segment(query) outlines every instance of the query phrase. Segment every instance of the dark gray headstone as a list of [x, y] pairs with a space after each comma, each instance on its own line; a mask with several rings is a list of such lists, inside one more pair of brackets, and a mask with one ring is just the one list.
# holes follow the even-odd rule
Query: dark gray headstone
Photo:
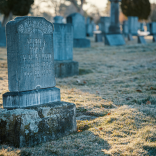
[[128, 19], [128, 25], [129, 33], [131, 33], [133, 35], [137, 35], [138, 33], [138, 17], [129, 16]]
[[140, 23], [140, 30], [143, 31], [144, 31], [144, 23]]
[[128, 21], [123, 21], [122, 27], [123, 31], [122, 33], [126, 36], [128, 35]]
[[120, 33], [120, 29], [119, 16], [119, 2], [122, 0], [110, 0], [111, 4], [111, 15], [110, 20], [109, 33], [114, 34], [119, 34]]
[[94, 32], [93, 28], [94, 29], [91, 18], [89, 17], [87, 17], [86, 22], [86, 36], [92, 37], [93, 35], [93, 30]]
[[72, 60], [73, 58], [73, 28], [71, 24], [54, 24], [53, 42], [54, 48], [54, 60]]
[[105, 44], [108, 45], [113, 46], [124, 45], [125, 43], [125, 41], [122, 35], [120, 34], [107, 34], [109, 35], [105, 35]]
[[128, 40], [131, 41], [133, 40], [133, 37], [129, 32], [128, 36]]
[[86, 30], [85, 23], [85, 19], [81, 14], [77, 13], [74, 13], [70, 15], [67, 17], [67, 23], [71, 23], [73, 26], [73, 38], [76, 39], [81, 39], [86, 37]]
[[62, 22], [63, 18], [62, 16], [55, 16], [54, 19], [54, 23], [63, 23], [63, 20]]
[[21, 91], [32, 90], [40, 88], [54, 87], [56, 83], [55, 80], [54, 67], [54, 63], [53, 59], [54, 55], [53, 50], [53, 25], [49, 22], [43, 18], [39, 17], [22, 17], [18, 18], [15, 18], [15, 20], [8, 22], [6, 26], [7, 44], [7, 53], [8, 67], [8, 71], [9, 91]]
[[1, 22], [0, 24], [0, 47], [6, 47], [6, 38], [5, 31], [5, 27], [2, 27]]
[[150, 34], [151, 32], [151, 23], [146, 23], [147, 30]]
[[103, 42], [103, 37], [102, 33], [97, 31], [98, 32], [94, 32], [95, 34], [95, 42]]
[[100, 22], [101, 26], [100, 24], [101, 28], [98, 30], [102, 31], [103, 34], [108, 34], [109, 32], [110, 21], [110, 17], [102, 17], [100, 18]]
[[153, 35], [153, 42], [156, 42], [156, 35]]
[[146, 40], [145, 40], [144, 36], [138, 36], [138, 43], [145, 44], [146, 44]]
[[156, 22], [152, 22], [151, 25], [151, 34], [154, 35], [156, 34]]

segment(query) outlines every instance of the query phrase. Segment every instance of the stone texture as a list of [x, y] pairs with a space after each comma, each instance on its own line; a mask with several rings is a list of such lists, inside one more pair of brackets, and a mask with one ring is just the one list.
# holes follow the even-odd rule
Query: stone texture
[[138, 33], [138, 17], [130, 16], [128, 18], [128, 25], [129, 33], [133, 34], [131, 35], [136, 35], [137, 37]]
[[25, 109], [16, 109], [12, 110], [0, 109], [0, 143], [3, 144], [7, 144], [11, 146], [20, 147], [28, 147], [36, 145], [45, 142], [57, 139], [64, 136], [76, 131], [76, 109], [75, 104], [64, 102], [53, 102], [55, 103], [32, 107]]
[[85, 23], [85, 19], [81, 14], [77, 13], [74, 13], [70, 15], [67, 17], [67, 23], [71, 23], [73, 26], [73, 38], [76, 39], [81, 39], [86, 37], [86, 32]]
[[0, 23], [0, 47], [6, 47], [6, 38], [5, 31], [5, 27], [2, 27]]
[[63, 60], [65, 61], [57, 61], [53, 62], [55, 63], [55, 77], [58, 78], [62, 78], [71, 76], [78, 75], [79, 73], [79, 63], [75, 61], [67, 61]]
[[41, 88], [54, 87], [56, 83], [55, 81], [54, 66], [53, 41], [53, 25], [45, 19], [41, 17], [19, 17], [7, 23], [6, 27], [7, 43], [7, 52], [8, 70], [8, 74], [9, 90], [13, 92], [16, 91], [22, 91], [33, 90], [37, 88]]
[[146, 44], [146, 40], [145, 40], [144, 36], [138, 36], [138, 43], [145, 44]]
[[108, 34], [110, 35], [105, 35], [105, 44], [108, 45], [113, 46], [124, 45], [125, 43], [125, 41], [122, 35], [120, 34]]
[[71, 24], [54, 24], [53, 42], [54, 48], [54, 60], [72, 60], [73, 58], [73, 28]]
[[95, 31], [95, 42], [103, 42], [103, 38], [101, 37], [103, 37], [102, 33], [97, 31], [96, 33]]
[[61, 16], [55, 16], [54, 19], [54, 23], [63, 23], [63, 17]]
[[89, 48], [91, 46], [90, 41], [89, 39], [74, 39], [73, 46], [76, 48]]
[[103, 34], [108, 34], [109, 32], [110, 21], [110, 17], [101, 17], [100, 20], [101, 25], [101, 29], [98, 30], [101, 30]]
[[120, 33], [120, 29], [119, 16], [119, 2], [122, 0], [110, 0], [111, 4], [111, 15], [110, 20], [109, 33], [114, 34], [119, 34]]
[[17, 92], [8, 92], [4, 94], [3, 95], [3, 106], [5, 109], [16, 108], [23, 108], [31, 106], [39, 105], [52, 102], [60, 101], [60, 89], [54, 87], [52, 88], [48, 88], [36, 90], [29, 91]]

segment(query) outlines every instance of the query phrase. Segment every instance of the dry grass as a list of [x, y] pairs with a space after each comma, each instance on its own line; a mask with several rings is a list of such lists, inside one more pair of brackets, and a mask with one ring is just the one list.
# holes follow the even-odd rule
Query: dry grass
[[[124, 46], [114, 47], [104, 46], [103, 43], [94, 43], [92, 38], [92, 48], [82, 49], [74, 49], [74, 60], [78, 61], [80, 66], [80, 74], [81, 75], [62, 79], [57, 79], [57, 87], [61, 89], [61, 99], [64, 101], [75, 103], [77, 108], [77, 126], [78, 130], [77, 133], [61, 138], [55, 141], [48, 142], [31, 148], [25, 148], [19, 149], [2, 145], [0, 147], [0, 156], [10, 155], [37, 156], [42, 155], [77, 156], [88, 155], [92, 156], [99, 155], [97, 156], [110, 155], [115, 156], [119, 155], [130, 156], [128, 155], [140, 156], [145, 155], [156, 156], [156, 77], [156, 44], [151, 42], [150, 37], [147, 38], [148, 44], [144, 45], [135, 44], [136, 40], [129, 42]], [[2, 94], [8, 90], [7, 75], [6, 50], [1, 48], [0, 53], [0, 106], [2, 109]]]

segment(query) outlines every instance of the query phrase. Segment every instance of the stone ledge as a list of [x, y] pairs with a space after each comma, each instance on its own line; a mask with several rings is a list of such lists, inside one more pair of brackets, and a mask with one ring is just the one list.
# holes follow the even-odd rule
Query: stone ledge
[[0, 109], [0, 141], [1, 145], [3, 143], [17, 147], [25, 147], [25, 146], [29, 147], [45, 142], [52, 140], [54, 140], [69, 134], [76, 131], [76, 108], [75, 104], [71, 103], [63, 102], [53, 102], [55, 103], [46, 104], [38, 106], [29, 107], [26, 109], [14, 109], [12, 110]]
[[17, 92], [8, 92], [4, 94], [3, 95], [3, 106], [5, 109], [20, 108], [24, 108], [30, 106], [38, 105], [53, 102], [60, 101], [60, 89], [55, 87], [51, 88], [48, 88], [36, 90], [29, 91]]
[[70, 77], [71, 76], [78, 75], [79, 73], [79, 63], [75, 61], [69, 60], [65, 60], [61, 61], [54, 61], [55, 69], [55, 77], [58, 78]]

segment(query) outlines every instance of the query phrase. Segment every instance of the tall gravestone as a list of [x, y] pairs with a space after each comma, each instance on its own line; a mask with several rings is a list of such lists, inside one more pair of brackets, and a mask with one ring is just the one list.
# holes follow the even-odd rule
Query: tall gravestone
[[90, 40], [86, 39], [86, 33], [85, 20], [83, 16], [81, 14], [77, 13], [74, 13], [70, 15], [67, 18], [67, 23], [71, 23], [73, 26], [73, 47], [81, 48], [85, 48], [90, 47]]
[[102, 17], [100, 18], [101, 28], [102, 34], [108, 34], [109, 32], [110, 21], [110, 17]]
[[138, 34], [138, 17], [130, 16], [128, 18], [128, 25], [129, 33], [135, 36], [139, 35]]
[[93, 30], [94, 32], [93, 27], [94, 29], [91, 18], [89, 17], [87, 17], [86, 24], [86, 36], [91, 37], [93, 36]]
[[55, 76], [63, 78], [63, 77], [67, 77], [80, 74], [79, 73], [79, 71], [78, 66], [79, 66], [78, 62], [74, 61], [73, 60], [73, 26], [70, 24], [54, 24], [53, 40], [54, 50], [54, 56], [55, 72]]
[[153, 42], [156, 42], [156, 22], [152, 22], [151, 25], [151, 35], [153, 35]]
[[62, 102], [60, 100], [60, 89], [56, 88], [54, 68], [53, 36], [53, 24], [41, 17], [19, 17], [11, 21], [6, 24], [7, 46], [8, 77], [9, 88], [10, 92], [3, 94], [3, 105], [4, 109], [0, 109], [0, 143], [4, 143], [18, 147], [33, 146], [37, 144], [55, 139], [68, 134], [76, 130], [75, 105], [70, 103]]
[[55, 16], [54, 19], [54, 23], [63, 23], [63, 17], [61, 16]]
[[0, 47], [6, 47], [6, 40], [5, 31], [5, 27], [2, 26], [1, 21], [0, 23]]
[[108, 45], [112, 46], [123, 45], [125, 44], [125, 41], [120, 31], [119, 15], [119, 2], [122, 0], [110, 0], [111, 4], [111, 15], [110, 19], [109, 34], [106, 34], [105, 37], [105, 44]]

